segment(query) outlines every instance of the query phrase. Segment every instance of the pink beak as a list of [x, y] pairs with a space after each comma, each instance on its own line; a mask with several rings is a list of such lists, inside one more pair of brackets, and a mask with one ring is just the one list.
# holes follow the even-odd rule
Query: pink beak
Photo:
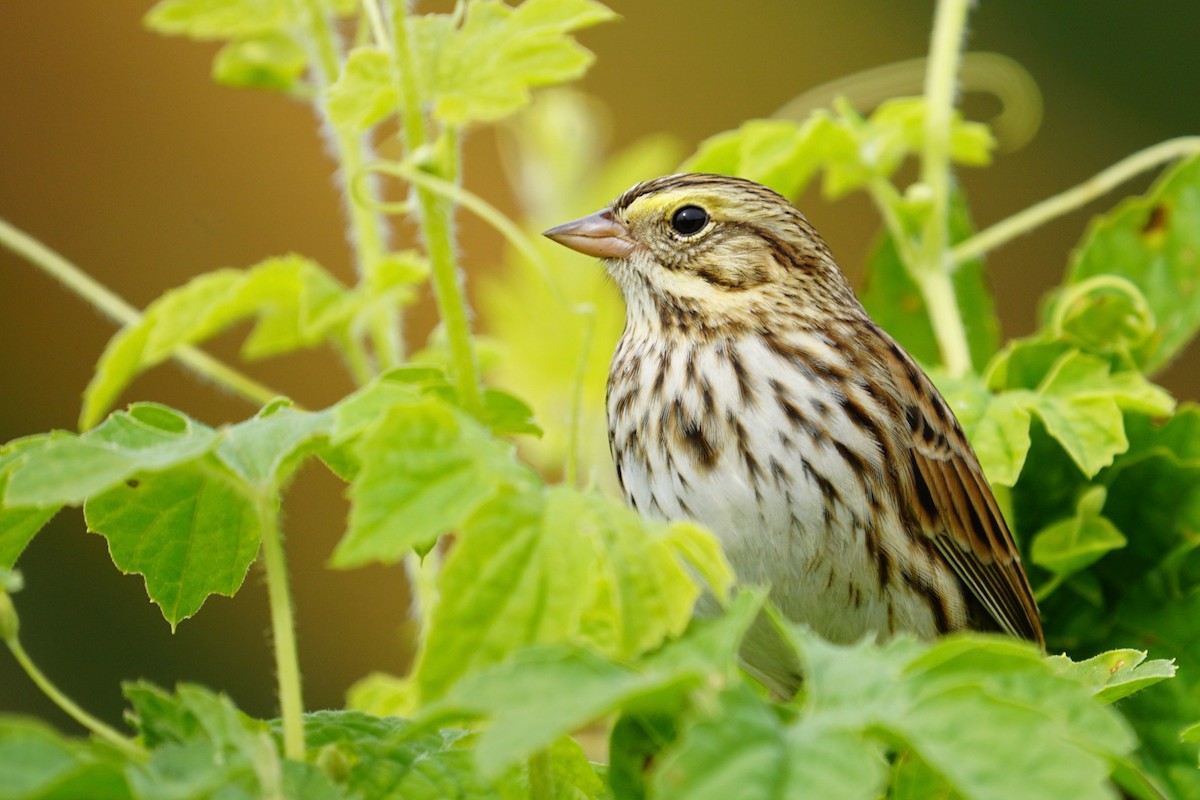
[[543, 235], [560, 244], [584, 254], [600, 258], [619, 259], [627, 257], [635, 248], [635, 244], [629, 237], [629, 230], [613, 219], [609, 208], [587, 216], [546, 230]]

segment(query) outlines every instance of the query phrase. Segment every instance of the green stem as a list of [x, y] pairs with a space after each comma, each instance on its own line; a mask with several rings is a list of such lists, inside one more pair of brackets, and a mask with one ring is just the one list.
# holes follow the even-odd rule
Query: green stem
[[950, 138], [958, 66], [961, 58], [961, 45], [970, 0], [939, 0], [936, 13], [925, 90], [927, 112], [921, 163], [921, 181], [930, 193], [930, 205], [916, 264], [911, 265], [910, 270], [926, 302], [944, 366], [952, 376], [962, 375], [970, 369], [970, 358], [965, 329], [957, 303], [947, 256], [949, 249], [949, 218], [951, 183], [950, 160], [951, 155]]
[[[374, 156], [367, 137], [333, 125], [323, 101], [327, 87], [335, 80], [341, 69], [340, 47], [337, 36], [319, 0], [303, 0], [313, 52], [314, 104], [325, 128], [330, 133], [339, 165], [338, 180], [347, 208], [350, 226], [350, 239], [353, 248], [360, 281], [372, 286], [378, 270], [386, 255], [388, 234], [383, 218], [373, 208], [355, 201], [350, 192], [350, 182]], [[400, 314], [395, 306], [387, 305], [373, 311], [367, 327], [378, 364], [385, 369], [399, 364], [403, 359], [403, 344], [400, 334]]]
[[147, 758], [148, 753], [132, 739], [121, 734], [84, 710], [55, 686], [40, 670], [28, 655], [15, 635], [5, 641], [18, 664], [34, 684], [61, 710], [94, 735], [112, 745], [129, 757], [140, 761]]
[[[462, 275], [457, 265], [452, 228], [453, 206], [425, 187], [418, 185], [416, 191], [420, 213], [420, 220], [430, 261], [435, 298], [445, 327], [450, 351], [453, 378], [461, 401], [468, 410], [477, 410], [481, 404], [478, 369], [472, 344], [465, 297], [462, 286]], [[402, 129], [410, 158], [428, 145], [425, 122], [419, 105], [415, 81], [415, 63], [409, 38], [406, 3], [402, 0], [391, 0], [394, 61], [401, 86], [400, 103]], [[454, 175], [445, 176], [453, 181]]]
[[989, 227], [956, 246], [950, 253], [952, 264], [957, 265], [978, 257], [1054, 219], [1077, 209], [1139, 174], [1179, 158], [1200, 153], [1200, 135], [1167, 140], [1133, 154], [1070, 189], [1046, 199]]
[[[140, 311], [52, 249], [0, 218], [0, 244], [25, 259], [44, 272], [57, 280], [71, 292], [120, 325], [129, 326], [139, 324], [144, 319]], [[206, 378], [257, 405], [264, 405], [283, 394], [264, 385], [194, 347], [184, 346], [173, 351], [172, 357], [197, 374]]]
[[292, 601], [281, 532], [278, 522], [278, 500], [272, 495], [260, 499], [257, 507], [261, 530], [263, 556], [266, 576], [283, 732], [285, 757], [302, 762], [306, 751], [303, 724], [303, 707]]

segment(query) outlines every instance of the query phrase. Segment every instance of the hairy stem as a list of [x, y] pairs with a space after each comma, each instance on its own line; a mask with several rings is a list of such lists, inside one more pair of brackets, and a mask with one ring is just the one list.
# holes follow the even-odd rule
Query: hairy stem
[[94, 735], [112, 745], [129, 757], [141, 761], [149, 754], [133, 740], [121, 734], [83, 709], [60, 690], [40, 670], [25, 651], [18, 638], [14, 635], [5, 641], [18, 664], [34, 684], [61, 710]]
[[951, 262], [956, 266], [976, 258], [1058, 217], [1073, 211], [1110, 191], [1117, 186], [1141, 173], [1179, 158], [1200, 153], [1200, 135], [1167, 140], [1133, 154], [1070, 189], [1046, 199], [993, 225], [969, 238], [952, 249], [950, 255]]
[[292, 599], [278, 518], [278, 499], [272, 495], [258, 499], [257, 508], [262, 534], [262, 548], [268, 593], [284, 742], [284, 756], [290, 759], [302, 761], [306, 753], [303, 725], [303, 707]]
[[[84, 300], [107, 317], [121, 325], [136, 325], [144, 319], [140, 311], [59, 254], [0, 218], [0, 244], [25, 259], [44, 272], [57, 280], [71, 292]], [[172, 357], [197, 374], [212, 381], [256, 405], [264, 405], [283, 393], [266, 386], [198, 349], [189, 345], [174, 350]]]
[[935, 18], [925, 90], [927, 113], [921, 162], [921, 180], [930, 193], [930, 205], [916, 264], [910, 265], [910, 270], [926, 302], [944, 366], [952, 376], [960, 376], [971, 368], [965, 329], [956, 299], [948, 258], [951, 179], [950, 164], [950, 136], [958, 66], [961, 58], [961, 44], [966, 22], [969, 0], [939, 0]]
[[[419, 183], [416, 187], [420, 221], [430, 261], [435, 297], [448, 340], [453, 378], [461, 401], [468, 410], [479, 409], [481, 402], [478, 369], [472, 344], [466, 302], [462, 286], [462, 276], [457, 264], [452, 227], [453, 205]], [[400, 111], [402, 131], [410, 157], [426, 148], [429, 142], [424, 118], [420, 109], [415, 80], [415, 64], [408, 33], [406, 0], [391, 0], [394, 73], [400, 84]], [[454, 182], [455, 175], [448, 175], [449, 182]]]
[[[349, 224], [349, 237], [353, 248], [360, 281], [371, 285], [387, 251], [388, 230], [382, 216], [369, 206], [355, 201], [350, 191], [350, 183], [366, 163], [374, 157], [367, 137], [339, 128], [332, 123], [323, 102], [325, 90], [336, 78], [341, 68], [340, 46], [337, 35], [318, 0], [304, 0], [313, 55], [313, 77], [317, 90], [314, 94], [314, 106], [330, 136], [339, 166], [338, 181], [345, 201]], [[387, 305], [374, 310], [366, 328], [379, 365], [385, 369], [399, 364], [403, 359], [403, 344], [400, 334], [400, 312], [393, 305]], [[375, 195], [373, 186], [366, 190]]]

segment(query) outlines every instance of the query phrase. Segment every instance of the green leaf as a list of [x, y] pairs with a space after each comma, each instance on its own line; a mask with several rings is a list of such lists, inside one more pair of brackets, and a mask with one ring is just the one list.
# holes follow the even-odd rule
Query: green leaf
[[1172, 660], [1159, 659], [1147, 661], [1147, 652], [1129, 649], [1107, 651], [1084, 661], [1073, 662], [1064, 655], [1053, 656], [1047, 659], [1056, 673], [1076, 680], [1082, 684], [1102, 702], [1113, 703], [1159, 682], [1176, 676], [1176, 666]]
[[274, 32], [287, 26], [293, 19], [293, 5], [287, 0], [160, 0], [145, 16], [143, 24], [159, 33], [167, 35], [183, 35], [195, 39], [230, 39]]
[[[830, 197], [838, 197], [861, 187], [874, 178], [890, 178], [909, 155], [920, 151], [924, 135], [926, 104], [924, 98], [898, 98], [884, 102], [865, 120], [843, 100], [835, 101], [833, 110], [817, 109], [802, 123], [780, 120], [751, 120], [736, 130], [719, 134], [701, 143], [697, 153], [683, 165], [684, 170], [738, 175], [767, 185], [789, 198], [801, 193], [817, 171], [825, 170], [824, 192]], [[964, 121], [956, 111], [951, 121], [951, 156], [958, 164], [987, 165], [994, 142], [985, 125]]]
[[360, 302], [316, 263], [296, 255], [269, 259], [247, 270], [224, 269], [202, 275], [181, 287], [169, 291], [148, 306], [140, 323], [123, 328], [107, 345], [85, 394], [80, 427], [91, 427], [137, 375], [169, 358], [179, 347], [204, 341], [242, 320], [253, 317], [258, 321], [242, 349], [245, 358], [260, 358], [322, 343], [348, 322]]
[[527, 484], [531, 476], [514, 461], [512, 444], [497, 439], [474, 419], [442, 402], [428, 399], [393, 407], [381, 421], [364, 434], [357, 448], [363, 466], [350, 488], [351, 506], [349, 529], [333, 555], [332, 563], [341, 568], [373, 561], [396, 562], [412, 549], [428, 548], [438, 536], [461, 525], [472, 512], [506, 486]]
[[105, 535], [114, 564], [124, 573], [143, 574], [150, 599], [157, 604], [172, 627], [197, 612], [210, 593], [232, 596], [240, 587], [260, 545], [261, 528], [255, 502], [247, 487], [210, 455], [163, 472], [142, 472], [128, 482], [88, 499], [83, 508], [89, 530]]
[[1143, 371], [1153, 373], [1169, 362], [1200, 329], [1200, 158], [1193, 157], [1169, 169], [1144, 196], [1126, 200], [1111, 212], [1093, 221], [1073, 256], [1068, 271], [1067, 286], [1101, 275], [1117, 275], [1125, 278], [1141, 291], [1157, 323], [1155, 332], [1132, 350]]
[[714, 708], [707, 709], [682, 730], [677, 744], [656, 764], [653, 776], [655, 796], [686, 799], [759, 798], [821, 797], [872, 800], [880, 795], [886, 773], [881, 744], [838, 732], [789, 729], [763, 699], [742, 685], [721, 693]]
[[213, 78], [218, 84], [242, 88], [257, 88], [281, 91], [291, 90], [302, 77], [307, 67], [307, 53], [303, 45], [290, 35], [276, 32], [271, 32], [235, 40], [226, 45], [217, 53], [213, 63]]
[[[904, 753], [910, 751], [965, 798], [1040, 798], [1113, 796], [1107, 784], [1108, 758], [1122, 756], [1131, 750], [1135, 741], [1118, 716], [1094, 700], [1076, 681], [1056, 675], [1031, 646], [996, 637], [950, 637], [929, 645], [901, 639], [881, 646], [867, 643], [850, 646], [833, 645], [797, 628], [790, 634], [805, 663], [806, 693], [795, 726], [799, 731], [840, 731], [853, 736], [881, 737]], [[1021, 730], [1016, 738], [998, 733]]]
[[1025, 463], [1031, 444], [1029, 429], [1031, 420], [1027, 398], [1023, 393], [1011, 392], [991, 393], [981, 381], [974, 376], [953, 380], [939, 374], [937, 378], [938, 386], [963, 428], [983, 468], [988, 481], [993, 485], [1010, 486], [1015, 485]]
[[327, 92], [328, 114], [335, 125], [355, 131], [364, 131], [397, 110], [397, 97], [388, 54], [379, 48], [370, 46], [359, 46], [350, 51], [343, 69]]
[[[874, 319], [924, 365], [939, 364], [941, 356], [925, 301], [902, 261], [890, 235], [884, 235], [876, 245], [868, 261], [866, 286], [860, 296], [864, 306]], [[981, 258], [960, 265], [953, 276], [956, 297], [966, 330], [972, 362], [978, 371], [996, 353], [1000, 338], [999, 322]], [[952, 245], [964, 240], [975, 231], [966, 201], [961, 192], [955, 192], [952, 198], [949, 231]]]
[[216, 451], [218, 457], [246, 482], [264, 492], [275, 492], [288, 478], [305, 455], [310, 452], [327, 437], [333, 426], [331, 415], [326, 412], [302, 412], [285, 404], [268, 406], [253, 418], [225, 429]]
[[622, 503], [558, 486], [542, 494], [502, 495], [472, 516], [445, 565], [438, 585], [439, 599], [414, 673], [423, 701], [437, 700], [460, 677], [497, 661], [525, 644], [571, 641], [588, 643], [606, 655], [630, 659], [681, 633], [689, 621], [700, 590], [691, 570], [715, 577], [717, 593], [725, 593], [732, 577], [712, 536], [691, 526], [675, 528], [644, 520]]
[[282, 760], [268, 725], [242, 714], [227, 697], [192, 684], [180, 684], [173, 695], [144, 683], [126, 684], [125, 693], [133, 707], [132, 719], [153, 751], [148, 762], [131, 764], [128, 769], [130, 783], [137, 797], [149, 800], [200, 800], [211, 797], [230, 798], [286, 797], [301, 800], [341, 800], [346, 797], [315, 766]]
[[39, 447], [43, 441], [66, 434], [52, 434], [24, 437], [10, 442], [0, 447], [0, 571], [12, 568], [29, 542], [60, 510], [61, 505], [55, 504], [23, 507], [7, 505], [6, 499], [9, 476], [19, 461], [23, 450]]
[[100, 426], [78, 437], [62, 434], [44, 437], [24, 448], [9, 477], [4, 503], [9, 507], [32, 506], [80, 505], [86, 499], [120, 484], [138, 472], [162, 470], [199, 457], [215, 447], [218, 436], [214, 430], [168, 407], [150, 402], [131, 405], [128, 411], [114, 413]]
[[480, 510], [468, 523], [461, 538], [447, 560], [439, 579], [439, 598], [414, 673], [423, 703], [437, 700], [462, 676], [498, 661], [524, 644], [569, 640], [578, 630], [589, 596], [589, 541], [570, 530], [555, 530], [554, 510], [538, 493], [504, 494]]
[[461, 27], [444, 36], [444, 24], [429, 16], [412, 20], [419, 39], [437, 41], [433, 63], [428, 65], [426, 96], [432, 100], [435, 117], [450, 125], [495, 120], [508, 115], [529, 102], [531, 88], [566, 82], [582, 76], [594, 57], [568, 35], [576, 30], [613, 19], [617, 16], [595, 0], [526, 0], [514, 9], [496, 0], [475, 0], [467, 5]]
[[738, 644], [762, 604], [762, 596], [747, 592], [740, 595], [723, 618], [696, 622], [686, 635], [634, 667], [607, 660], [588, 650], [568, 645], [538, 645], [520, 650], [510, 658], [462, 680], [442, 700], [425, 710], [426, 720], [488, 717], [492, 722], [480, 735], [477, 751], [478, 762], [484, 774], [498, 774], [503, 768], [547, 747], [557, 738], [620, 708], [677, 712], [687, 692], [707, 682], [732, 679]]
[[1125, 451], [1128, 446], [1121, 408], [1150, 414], [1167, 415], [1174, 409], [1174, 402], [1170, 395], [1135, 372], [1111, 373], [1107, 360], [1069, 350], [1051, 369], [1042, 382], [1032, 409], [1042, 420], [1047, 430], [1064, 448], [1085, 474], [1091, 476], [1110, 464], [1116, 455]]
[[1122, 277], [1107, 273], [1090, 277], [1064, 287], [1058, 291], [1050, 308], [1048, 326], [1050, 335], [1068, 342], [1089, 353], [1128, 355], [1153, 335], [1156, 325], [1153, 313], [1148, 302], [1136, 285]]
[[122, 772], [122, 764], [114, 752], [101, 746], [91, 746], [63, 738], [43, 723], [30, 719], [7, 716], [0, 717], [0, 800], [68, 800], [72, 798], [86, 798], [90, 800], [123, 800], [132, 796]]
[[393, 717], [380, 718], [354, 711], [322, 711], [305, 715], [306, 743], [310, 751], [320, 753], [320, 763], [341, 763], [339, 784], [353, 797], [370, 798], [394, 797], [409, 800], [488, 800], [499, 796], [498, 785], [480, 776], [469, 748], [472, 742], [467, 731], [422, 731], [408, 721]]
[[1058, 522], [1043, 529], [1034, 536], [1031, 549], [1032, 561], [1061, 577], [1066, 577], [1087, 567], [1111, 551], [1126, 546], [1127, 540], [1114, 524], [1100, 513], [1107, 494], [1103, 486], [1095, 486], [1080, 498], [1074, 517]]

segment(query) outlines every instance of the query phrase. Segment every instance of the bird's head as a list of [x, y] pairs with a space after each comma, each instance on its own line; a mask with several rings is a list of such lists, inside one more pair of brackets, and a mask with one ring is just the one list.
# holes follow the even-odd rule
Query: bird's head
[[626, 299], [630, 324], [658, 322], [668, 327], [699, 325], [708, 328], [760, 326], [764, 315], [781, 312], [793, 317], [813, 317], [846, 303], [847, 294], [856, 308], [857, 304], [823, 240], [794, 205], [769, 188], [742, 179], [710, 174], [678, 174], [655, 179], [633, 186], [605, 210], [545, 231], [547, 237], [580, 252], [602, 258]]

